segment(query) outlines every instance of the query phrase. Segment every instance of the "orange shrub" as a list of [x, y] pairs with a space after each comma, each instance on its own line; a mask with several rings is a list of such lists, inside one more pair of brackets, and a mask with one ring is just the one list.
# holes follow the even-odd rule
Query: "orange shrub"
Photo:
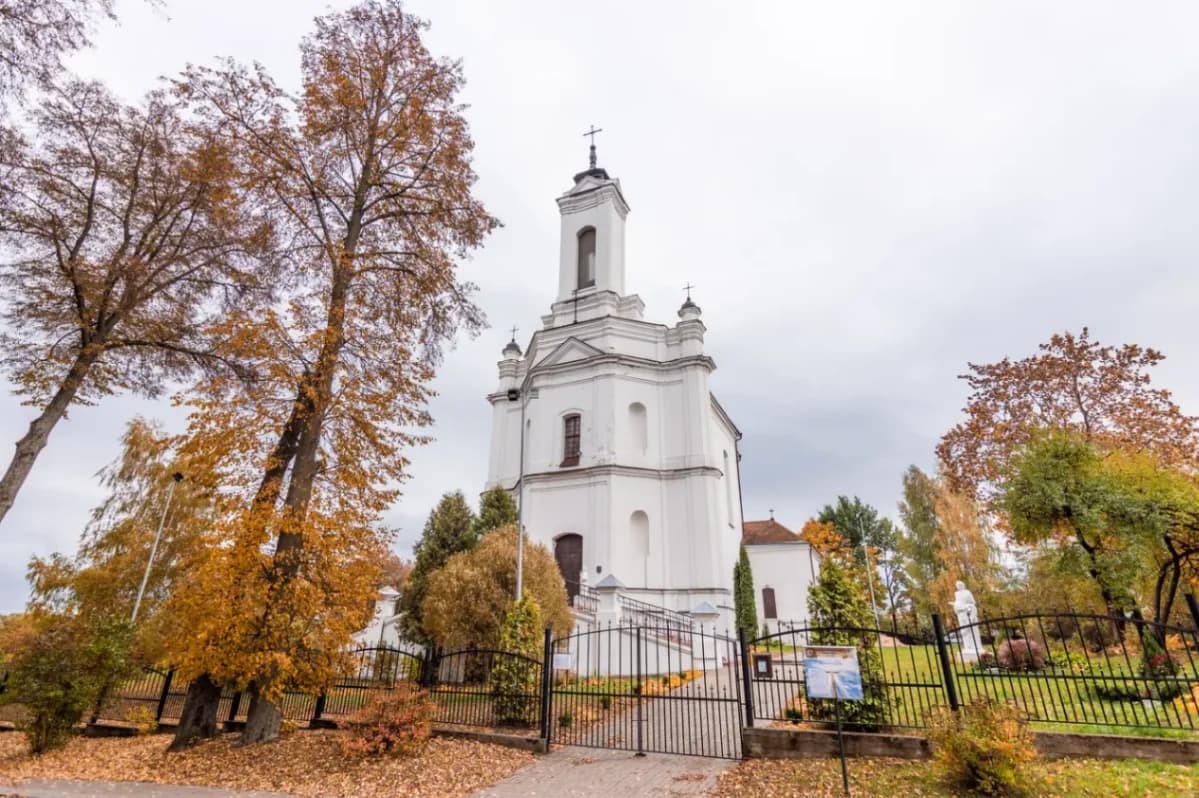
[[353, 714], [343, 725], [347, 731], [341, 738], [342, 751], [351, 756], [365, 756], [391, 754], [402, 756], [413, 756], [421, 752], [431, 735], [433, 721], [437, 711], [437, 705], [426, 692], [401, 681], [395, 688], [374, 697], [367, 705]]

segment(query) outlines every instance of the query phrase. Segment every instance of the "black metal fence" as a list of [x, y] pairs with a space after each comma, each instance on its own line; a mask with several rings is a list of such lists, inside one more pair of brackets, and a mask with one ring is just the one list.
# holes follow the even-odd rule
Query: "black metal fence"
[[[932, 615], [931, 634], [884, 628], [796, 627], [753, 639], [734, 638], [694, 624], [684, 631], [680, 617], [646, 616], [647, 624], [590, 626], [555, 640], [546, 632], [541, 657], [493, 649], [421, 652], [374, 646], [353, 651], [352, 666], [321, 695], [288, 691], [280, 703], [285, 718], [302, 726], [343, 721], [379, 695], [406, 685], [423, 687], [437, 704], [437, 723], [481, 727], [509, 727], [559, 743], [652, 752], [739, 758], [742, 725], [829, 724], [835, 713], [830, 701], [809, 697], [803, 669], [808, 646], [853, 645], [858, 649], [866, 702], [842, 702], [841, 715], [848, 728], [924, 728], [935, 712], [981, 698], [1018, 706], [1037, 728], [1095, 732], [1184, 733], [1199, 730], [1199, 603], [1187, 596], [1195, 627], [1159, 624], [1138, 616], [1050, 613], [979, 619], [952, 629]], [[172, 671], [149, 669], [111, 689], [94, 718], [115, 722], [174, 721], [180, 717], [188, 685]], [[232, 724], [245, 720], [249, 702], [243, 694], [227, 689], [221, 699], [219, 719]]]
[[491, 727], [518, 727], [532, 731], [540, 728], [543, 679], [543, 661], [522, 654], [492, 649], [472, 649], [436, 653], [429, 665], [425, 686], [438, 705], [438, 722], [446, 724]]
[[1019, 707], [1035, 728], [1117, 733], [1133, 729], [1147, 732], [1199, 729], [1199, 605], [1188, 595], [1195, 622], [1191, 628], [1148, 621], [1138, 615], [1115, 616], [1075, 613], [1031, 614], [982, 619], [947, 630], [940, 616], [933, 615], [929, 642], [919, 633], [893, 629], [806, 627], [785, 630], [745, 642], [747, 724], [827, 723], [834, 715], [829, 701], [809, 698], [802, 668], [806, 647], [814, 645], [854, 645], [859, 650], [865, 703], [843, 702], [846, 724], [852, 728], [926, 728], [934, 711], [982, 698]]
[[1071, 613], [1050, 615], [1021, 615], [996, 619], [984, 618], [955, 630], [956, 643], [946, 646], [959, 702], [982, 697], [1017, 705], [1034, 723], [1123, 729], [1171, 729], [1194, 730], [1199, 726], [1199, 638], [1195, 629], [1151, 622], [1142, 618]]

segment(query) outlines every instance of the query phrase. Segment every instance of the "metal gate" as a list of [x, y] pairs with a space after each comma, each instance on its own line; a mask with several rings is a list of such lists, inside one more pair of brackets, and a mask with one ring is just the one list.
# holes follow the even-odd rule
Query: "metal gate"
[[640, 619], [650, 623], [586, 628], [552, 642], [553, 676], [547, 711], [549, 739], [555, 743], [651, 753], [678, 754], [741, 759], [742, 706], [737, 639], [694, 627], [690, 619], [652, 608]]

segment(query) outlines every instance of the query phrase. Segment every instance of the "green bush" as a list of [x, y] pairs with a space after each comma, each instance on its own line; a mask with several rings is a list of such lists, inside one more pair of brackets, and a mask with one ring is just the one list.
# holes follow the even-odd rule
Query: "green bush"
[[521, 599], [510, 606], [501, 631], [499, 649], [506, 653], [497, 655], [489, 676], [489, 685], [496, 721], [501, 724], [532, 725], [537, 723], [540, 700], [540, 669], [537, 664], [541, 659], [543, 640], [540, 610], [527, 591]]
[[130, 671], [131, 630], [127, 622], [95, 621], [90, 627], [75, 617], [41, 613], [33, 619], [28, 632], [14, 647], [8, 667], [8, 681], [0, 702], [22, 706], [24, 710], [19, 726], [26, 736], [32, 752], [36, 755], [65, 744], [74, 728], [102, 699], [109, 687]]
[[[875, 620], [868, 604], [863, 586], [854, 576], [849, 565], [836, 555], [824, 557], [818, 581], [809, 591], [808, 605], [812, 645], [855, 646], [857, 650], [864, 698], [860, 701], [841, 701], [840, 711], [843, 722], [869, 730], [886, 725], [890, 701], [884, 682], [884, 671], [877, 633], [873, 631]], [[835, 718], [836, 708], [833, 701], [812, 699], [809, 703], [810, 718], [829, 722]]]
[[561, 713], [558, 718], [558, 725], [562, 728], [570, 728], [573, 723], [573, 714], [569, 709]]
[[1028, 764], [1036, 758], [1033, 736], [1022, 713], [1013, 706], [995, 703], [985, 698], [978, 698], [956, 712], [943, 708], [934, 713], [928, 734], [937, 774], [953, 788], [973, 791], [996, 798], [1018, 798], [1038, 794], [1034, 785], [1029, 784]]

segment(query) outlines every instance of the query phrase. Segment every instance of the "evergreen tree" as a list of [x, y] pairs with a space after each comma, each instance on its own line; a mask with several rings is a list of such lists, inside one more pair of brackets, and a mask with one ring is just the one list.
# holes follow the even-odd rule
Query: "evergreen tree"
[[497, 655], [489, 676], [489, 689], [493, 699], [493, 706], [496, 719], [500, 724], [535, 725], [538, 713], [540, 690], [540, 670], [537, 665], [543, 658], [543, 634], [540, 610], [529, 592], [525, 590], [520, 602], [511, 602], [502, 627], [498, 648], [506, 654]]
[[[870, 729], [886, 724], [889, 701], [885, 685], [883, 665], [878, 636], [874, 631], [875, 621], [860, 580], [852, 574], [851, 566], [842, 556], [830, 555], [824, 558], [817, 583], [809, 589], [808, 608], [812, 628], [811, 643], [817, 645], [856, 646], [858, 654], [864, 700], [842, 702], [841, 715], [844, 722]], [[836, 716], [832, 700], [810, 700], [811, 717], [829, 721]]]
[[852, 500], [845, 496], [839, 496], [835, 505], [826, 505], [818, 515], [818, 521], [832, 524], [840, 535], [845, 538], [856, 562], [862, 565], [865, 561], [863, 544], [883, 552], [889, 552], [895, 549], [895, 530], [890, 520], [880, 516], [876, 509], [854, 496]]
[[476, 536], [481, 538], [483, 534], [491, 530], [504, 526], [517, 524], [518, 518], [516, 505], [510, 492], [502, 488], [494, 488], [483, 493], [480, 500], [480, 510], [473, 527]]
[[734, 583], [734, 594], [735, 616], [737, 627], [744, 630], [747, 636], [752, 636], [758, 628], [752, 571], [746, 548], [743, 544], [740, 548], [739, 560], [734, 567], [733, 579]]
[[452, 554], [472, 549], [479, 539], [474, 529], [475, 517], [460, 490], [444, 495], [427, 520], [421, 538], [415, 546], [415, 564], [406, 581], [400, 600], [400, 609], [403, 614], [400, 631], [411, 641], [422, 642], [429, 639], [423, 624], [422, 605], [426, 594], [429, 574], [443, 567]]

